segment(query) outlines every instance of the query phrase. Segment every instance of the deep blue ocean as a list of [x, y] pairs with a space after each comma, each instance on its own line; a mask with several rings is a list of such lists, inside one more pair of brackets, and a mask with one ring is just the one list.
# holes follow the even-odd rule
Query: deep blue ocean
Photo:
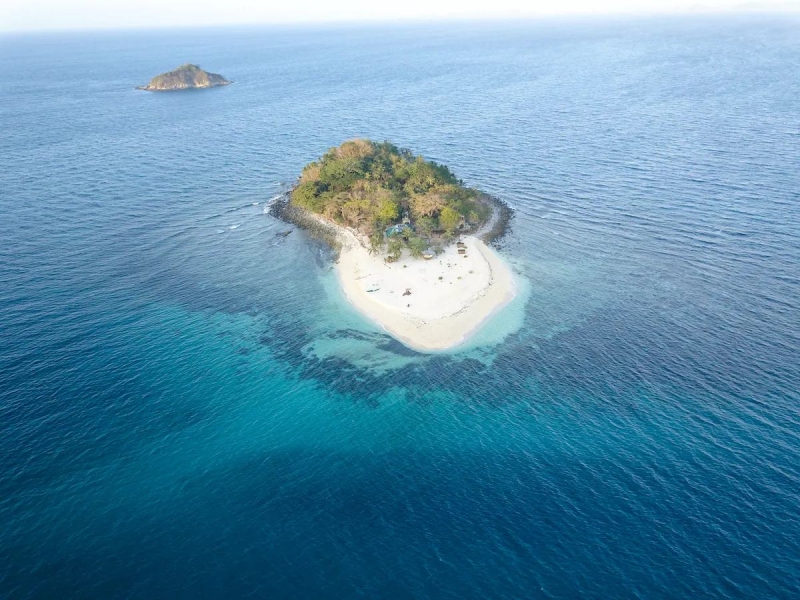
[[[312, 28], [274, 27], [0, 36], [0, 598], [798, 598], [800, 589], [800, 18], [754, 16]], [[311, 159], [355, 136], [386, 139], [448, 165], [461, 179], [507, 201], [517, 211], [500, 248], [529, 289], [473, 343], [456, 353], [414, 354], [354, 313], [340, 295], [327, 249], [274, 219], [264, 211]], [[186, 61], [235, 80], [229, 87], [186, 93], [145, 93], [133, 88]]]

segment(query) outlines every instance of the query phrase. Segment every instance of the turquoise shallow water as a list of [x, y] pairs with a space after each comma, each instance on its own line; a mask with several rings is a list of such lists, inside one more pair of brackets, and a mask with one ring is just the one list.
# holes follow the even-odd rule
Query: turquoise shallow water
[[[800, 270], [798, 21], [752, 17], [339, 29], [239, 29], [0, 37], [0, 231], [0, 596], [15, 598], [80, 597], [409, 597], [494, 598], [648, 597], [793, 598], [800, 587], [800, 362]], [[336, 287], [326, 249], [277, 222], [263, 211], [310, 159], [353, 135], [392, 140], [451, 166], [460, 177], [508, 201], [517, 211], [501, 250], [528, 283], [527, 293], [463, 351], [431, 356], [411, 352], [348, 309]], [[189, 60], [235, 80], [233, 86], [196, 93], [149, 94], [133, 90], [154, 74]]]

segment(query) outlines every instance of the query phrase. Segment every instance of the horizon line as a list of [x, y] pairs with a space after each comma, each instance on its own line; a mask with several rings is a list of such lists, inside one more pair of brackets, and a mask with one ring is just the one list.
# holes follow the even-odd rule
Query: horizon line
[[49, 27], [33, 29], [5, 29], [0, 26], [0, 35], [11, 35], [61, 33], [108, 33], [119, 32], [215, 29], [253, 27], [278, 27], [282, 28], [305, 27], [362, 27], [396, 25], [438, 25], [459, 23], [486, 24], [509, 22], [538, 22], [560, 20], [570, 21], [592, 19], [616, 19], [674, 17], [753, 16], [800, 16], [800, 6], [784, 6], [760, 7], [705, 8], [701, 6], [690, 10], [613, 11], [609, 12], [525, 13], [494, 15], [457, 15], [438, 17], [429, 17], [341, 19], [255, 21], [251, 22], [237, 21], [214, 23], [147, 25], [114, 25], [85, 28], [75, 27]]

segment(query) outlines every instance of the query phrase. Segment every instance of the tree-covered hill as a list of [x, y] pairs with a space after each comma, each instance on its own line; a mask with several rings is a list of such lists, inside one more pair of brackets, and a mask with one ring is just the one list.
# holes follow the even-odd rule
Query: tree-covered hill
[[[369, 236], [373, 248], [378, 249], [387, 241], [391, 255], [399, 256], [402, 245], [407, 245], [414, 255], [420, 255], [427, 246], [436, 246], [451, 240], [460, 231], [469, 231], [479, 228], [491, 215], [491, 207], [479, 191], [464, 186], [446, 166], [432, 162], [387, 142], [379, 143], [357, 138], [328, 151], [321, 159], [306, 166], [291, 196], [292, 204], [323, 216], [336, 223], [351, 227]], [[395, 239], [386, 236], [387, 227], [406, 222], [411, 228], [401, 229]]]
[[198, 66], [193, 64], [184, 64], [176, 69], [159, 75], [153, 78], [148, 85], [136, 89], [148, 91], [163, 91], [178, 90], [199, 89], [227, 85], [232, 83], [219, 74], [206, 72]]

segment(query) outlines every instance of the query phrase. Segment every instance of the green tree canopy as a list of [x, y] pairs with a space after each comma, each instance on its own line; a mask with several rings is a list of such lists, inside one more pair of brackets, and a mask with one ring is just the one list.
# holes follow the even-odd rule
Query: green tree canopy
[[458, 227], [460, 222], [461, 216], [457, 211], [447, 205], [441, 211], [439, 218], [441, 226], [450, 234], [454, 233]]
[[291, 203], [336, 222], [354, 228], [370, 237], [373, 247], [382, 238], [385, 228], [407, 217], [416, 235], [401, 240], [416, 254], [430, 243], [430, 237], [441, 234], [440, 227], [452, 235], [463, 221], [477, 227], [488, 219], [490, 209], [476, 190], [463, 186], [447, 167], [415, 155], [388, 142], [377, 143], [369, 140], [355, 138], [325, 153], [320, 160], [308, 164], [303, 170], [298, 182], [291, 195]]

